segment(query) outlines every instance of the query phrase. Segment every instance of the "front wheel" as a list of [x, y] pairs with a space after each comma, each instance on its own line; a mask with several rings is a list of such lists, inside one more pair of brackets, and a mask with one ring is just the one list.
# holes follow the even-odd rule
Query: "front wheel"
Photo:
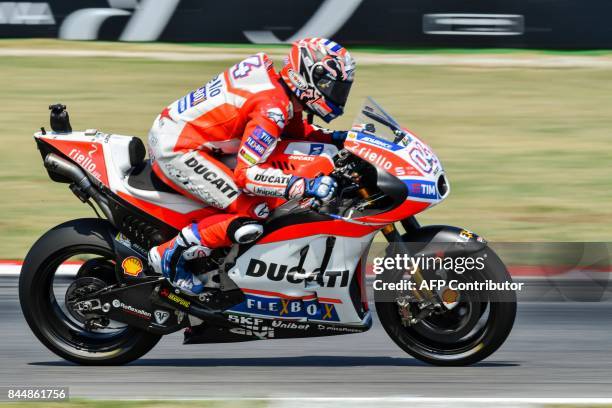
[[[488, 357], [502, 345], [511, 332], [516, 314], [516, 294], [512, 292], [501, 295], [493, 291], [484, 293], [459, 293], [456, 303], [451, 310], [438, 310], [417, 321], [407, 324], [402, 308], [415, 306], [390, 301], [376, 301], [376, 311], [385, 330], [395, 343], [412, 356], [427, 363], [443, 366], [460, 366], [474, 364]], [[482, 256], [486, 259], [484, 268], [477, 279], [479, 281], [489, 280], [495, 282], [512, 282], [504, 264], [490, 248], [486, 247], [481, 253], [471, 256]], [[394, 276], [389, 278], [396, 281], [399, 276]], [[463, 281], [471, 278], [464, 276]]]
[[61, 224], [44, 234], [33, 246], [24, 260], [19, 282], [19, 296], [23, 313], [29, 326], [38, 339], [50, 350], [62, 358], [83, 365], [116, 365], [128, 363], [142, 356], [154, 347], [161, 337], [117, 322], [111, 322], [105, 327], [92, 327], [69, 307], [71, 297], [80, 291], [87, 290], [87, 286], [75, 288], [79, 282], [89, 282], [90, 290], [98, 290], [105, 286], [116, 284], [112, 228], [107, 221], [99, 219], [78, 219]]

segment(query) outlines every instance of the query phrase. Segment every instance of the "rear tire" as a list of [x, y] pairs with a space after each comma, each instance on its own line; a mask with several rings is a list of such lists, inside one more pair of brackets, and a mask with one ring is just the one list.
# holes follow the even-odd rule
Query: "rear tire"
[[[113, 235], [114, 230], [108, 221], [100, 219], [77, 219], [57, 226], [45, 233], [33, 246], [25, 258], [19, 281], [19, 298], [24, 317], [35, 336], [52, 352], [69, 361], [83, 365], [122, 365], [137, 359], [149, 352], [160, 340], [161, 336], [127, 326], [116, 333], [99, 333], [88, 331], [76, 324], [61, 310], [61, 306], [53, 292], [53, 284], [58, 265], [71, 257], [81, 254], [94, 254], [109, 263], [109, 269], [114, 263]], [[109, 273], [102, 273], [101, 267], [98, 278], [110, 285], [116, 282], [107, 282], [113, 275]], [[97, 273], [94, 267], [93, 274]]]

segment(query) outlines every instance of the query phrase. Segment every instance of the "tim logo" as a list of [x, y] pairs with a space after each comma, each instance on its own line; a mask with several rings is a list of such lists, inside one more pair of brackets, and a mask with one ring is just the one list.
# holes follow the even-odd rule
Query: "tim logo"
[[323, 144], [311, 144], [310, 147], [309, 155], [314, 155], [318, 156], [319, 155], [323, 152], [324, 146]]

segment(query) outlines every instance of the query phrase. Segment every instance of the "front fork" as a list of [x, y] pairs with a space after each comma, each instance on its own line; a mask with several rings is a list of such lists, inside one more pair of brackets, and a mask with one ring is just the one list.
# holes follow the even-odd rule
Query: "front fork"
[[[422, 287], [423, 277], [420, 268], [416, 267], [412, 275], [417, 287], [411, 291], [413, 295], [420, 303], [433, 304], [438, 303], [436, 297], [428, 288], [424, 288], [424, 290], [416, 289]], [[401, 236], [393, 223], [385, 226], [381, 231], [390, 244], [403, 245], [403, 241]], [[414, 216], [410, 216], [401, 222], [403, 226], [408, 234], [413, 230], [420, 228], [420, 225]], [[362, 198], [367, 199], [371, 196], [370, 192], [364, 187], [357, 191]], [[409, 253], [408, 248], [404, 248], [405, 252]]]
[[[437, 301], [436, 297], [429, 288], [418, 289], [422, 287], [423, 278], [421, 270], [419, 267], [415, 267], [412, 273], [413, 279], [416, 284], [416, 288], [411, 291], [414, 296], [419, 302], [434, 303]], [[402, 245], [403, 241], [394, 224], [389, 224], [382, 229], [382, 233], [390, 244]], [[406, 223], [411, 227], [418, 226], [418, 222], [414, 217], [410, 217], [407, 222], [402, 220], [402, 226]]]

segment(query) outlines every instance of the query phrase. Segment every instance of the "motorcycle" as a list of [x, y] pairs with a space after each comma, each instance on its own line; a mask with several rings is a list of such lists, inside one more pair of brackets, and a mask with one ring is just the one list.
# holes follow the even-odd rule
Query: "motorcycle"
[[[33, 135], [51, 180], [67, 184], [76, 197], [93, 208], [99, 218], [76, 219], [54, 227], [37, 240], [25, 258], [19, 282], [20, 304], [30, 329], [47, 348], [64, 359], [83, 365], [121, 365], [139, 358], [152, 349], [162, 336], [185, 328], [184, 344], [195, 344], [338, 335], [366, 332], [372, 326], [372, 315], [367, 298], [367, 256], [376, 235], [381, 232], [396, 253], [421, 253], [432, 244], [454, 244], [454, 256], [482, 254], [485, 260], [480, 276], [495, 282], [512, 281], [504, 265], [482, 238], [470, 231], [450, 226], [421, 226], [414, 216], [445, 199], [450, 191], [444, 168], [433, 151], [421, 139], [402, 127], [373, 100], [368, 97], [342, 149], [332, 145], [282, 139], [266, 164], [307, 178], [326, 173], [338, 181], [338, 197], [326, 206], [312, 200], [283, 202], [264, 223], [264, 234], [255, 242], [216, 250], [206, 259], [190, 261], [190, 267], [206, 280], [206, 290], [197, 297], [181, 292], [147, 266], [147, 250], [174, 237], [181, 228], [199, 219], [207, 211], [204, 205], [178, 193], [155, 176], [140, 138], [111, 134], [96, 130], [72, 131], [64, 105], [52, 106], [52, 133], [43, 129]], [[375, 300], [376, 313], [387, 334], [406, 352], [423, 361], [438, 365], [466, 365], [478, 362], [497, 350], [511, 332], [516, 312], [516, 296], [513, 291], [502, 300], [493, 292], [483, 291], [479, 296], [447, 288], [396, 290], [389, 299]], [[423, 283], [440, 278], [440, 270], [417, 269], [409, 272], [409, 280]], [[385, 271], [386, 280], [397, 281], [407, 274], [401, 268]], [[420, 243], [416, 250], [407, 243]]]

